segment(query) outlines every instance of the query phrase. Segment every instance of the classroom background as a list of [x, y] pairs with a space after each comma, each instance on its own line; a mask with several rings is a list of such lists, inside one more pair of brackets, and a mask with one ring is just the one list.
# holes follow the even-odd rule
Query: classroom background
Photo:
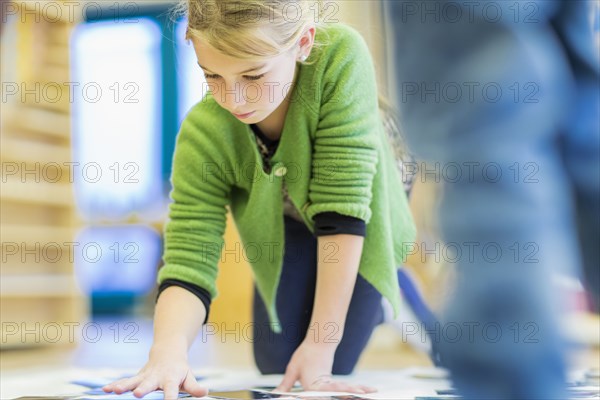
[[[191, 106], [202, 99], [205, 86], [191, 45], [184, 40], [185, 21], [169, 13], [174, 2], [150, 1], [2, 1], [0, 115], [2, 171], [0, 224], [2, 253], [0, 280], [1, 319], [0, 368], [3, 374], [35, 368], [143, 367], [151, 342], [153, 309], [156, 296], [156, 275], [162, 261], [162, 229], [166, 221], [173, 147], [179, 125]], [[252, 279], [245, 252], [229, 215], [225, 247], [219, 267], [218, 288], [220, 294], [211, 307], [210, 332], [203, 332], [189, 352], [192, 367], [254, 368], [250, 338]], [[441, 310], [452, 276], [452, 263], [437, 233], [435, 211], [445, 174], [434, 165], [421, 165], [410, 200], [418, 230], [417, 246], [406, 264], [433, 310]], [[373, 55], [380, 92], [393, 100], [394, 78], [389, 45], [385, 39], [389, 23], [377, 1], [330, 1], [323, 17], [349, 24], [362, 33]], [[378, 328], [359, 364], [358, 369], [387, 369], [432, 365], [427, 354], [427, 341], [420, 335], [407, 335], [400, 324], [414, 323], [407, 309], [397, 324]], [[578, 346], [572, 352], [572, 365], [597, 366], [600, 341], [600, 319], [587, 311], [586, 298], [577, 279], [559, 276], [562, 285], [569, 290], [572, 313], [562, 327]]]

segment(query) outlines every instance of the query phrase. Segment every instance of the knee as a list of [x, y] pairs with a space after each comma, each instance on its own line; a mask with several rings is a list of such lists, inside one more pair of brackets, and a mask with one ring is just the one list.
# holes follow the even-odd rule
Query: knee
[[254, 353], [255, 363], [260, 373], [264, 375], [277, 374], [284, 374], [286, 370], [287, 366], [291, 357], [289, 358], [278, 356], [274, 356], [264, 351], [255, 351]]

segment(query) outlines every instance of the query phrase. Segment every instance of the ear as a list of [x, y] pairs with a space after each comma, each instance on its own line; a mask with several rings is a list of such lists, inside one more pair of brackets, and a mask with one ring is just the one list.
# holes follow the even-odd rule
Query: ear
[[316, 27], [311, 24], [305, 31], [300, 38], [298, 43], [299, 47], [298, 51], [299, 57], [305, 56], [308, 57], [314, 44], [314, 40], [316, 32]]

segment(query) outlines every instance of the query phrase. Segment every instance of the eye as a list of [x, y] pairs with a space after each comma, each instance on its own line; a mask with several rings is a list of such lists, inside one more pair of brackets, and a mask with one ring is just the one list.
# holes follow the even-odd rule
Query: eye
[[245, 78], [252, 81], [261, 79], [261, 78], [265, 76], [265, 74], [261, 74], [263, 75], [251, 76], [245, 76]]
[[[258, 80], [264, 77], [267, 74], [260, 74], [262, 75], [252, 76], [245, 76], [246, 79], [252, 81]], [[220, 78], [220, 76], [216, 74], [207, 74], [205, 73], [204, 75], [206, 79], [216, 79]]]

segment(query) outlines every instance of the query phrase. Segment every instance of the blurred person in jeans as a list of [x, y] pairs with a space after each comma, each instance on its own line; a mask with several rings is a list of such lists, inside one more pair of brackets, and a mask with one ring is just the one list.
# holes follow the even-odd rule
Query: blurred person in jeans
[[[599, 179], [599, 59], [593, 29], [598, 23], [598, 9], [591, 2], [581, 1], [497, 2], [385, 1], [391, 25], [396, 67], [398, 105], [408, 144], [416, 156], [438, 163], [438, 170], [447, 172], [439, 215], [442, 237], [455, 248], [457, 282], [438, 330], [432, 336], [441, 364], [449, 369], [458, 391], [468, 399], [565, 399], [565, 342], [557, 327], [565, 305], [560, 292], [552, 287], [551, 276], [557, 273], [582, 273], [594, 310], [599, 308]], [[451, 324], [460, 334], [449, 334]]]

